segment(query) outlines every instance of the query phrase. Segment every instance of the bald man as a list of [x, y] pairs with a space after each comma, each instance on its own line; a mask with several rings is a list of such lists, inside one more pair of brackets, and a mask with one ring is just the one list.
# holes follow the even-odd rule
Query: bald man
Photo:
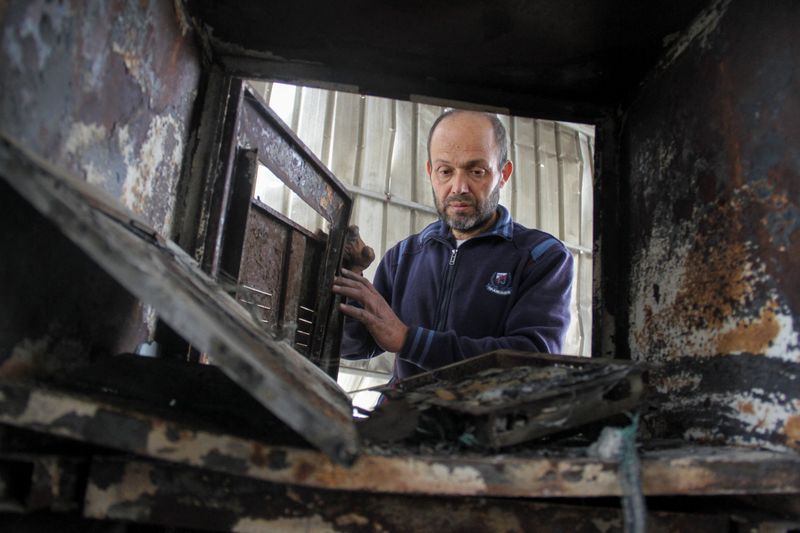
[[510, 179], [514, 167], [508, 156], [506, 129], [494, 114], [451, 110], [441, 115], [433, 124], [428, 139], [428, 159], [426, 167], [440, 220], [397, 244], [384, 255], [372, 284], [357, 271], [345, 270], [334, 281], [333, 291], [349, 299], [339, 308], [347, 317], [341, 355], [350, 359], [365, 359], [388, 351], [397, 354], [392, 380], [401, 379], [500, 348], [546, 353], [560, 353], [570, 318], [569, 306], [573, 271], [572, 257], [561, 241], [544, 232], [515, 224], [506, 208], [498, 204], [500, 191]]

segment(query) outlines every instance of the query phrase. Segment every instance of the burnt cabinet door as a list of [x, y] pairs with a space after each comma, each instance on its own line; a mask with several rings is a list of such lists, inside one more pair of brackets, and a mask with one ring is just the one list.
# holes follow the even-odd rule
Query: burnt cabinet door
[[[205, 242], [210, 249], [205, 255], [204, 266], [213, 276], [227, 284], [239, 303], [246, 307], [255, 320], [274, 335], [291, 343], [293, 347], [335, 379], [338, 371], [342, 318], [337, 309], [338, 299], [330, 291], [340, 260], [353, 201], [346, 189], [248, 85], [240, 79], [232, 79], [228, 93], [218, 168], [216, 215], [212, 214]], [[301, 200], [327, 224], [327, 234], [302, 226], [254, 195], [256, 181], [262, 172], [281, 182], [295, 198]]]

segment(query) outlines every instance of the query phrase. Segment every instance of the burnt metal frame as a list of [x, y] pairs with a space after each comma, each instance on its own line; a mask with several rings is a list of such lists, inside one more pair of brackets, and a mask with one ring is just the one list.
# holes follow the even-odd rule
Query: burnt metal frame
[[[623, 493], [617, 459], [606, 459], [567, 452], [557, 454], [481, 456], [474, 454], [389, 454], [364, 450], [350, 467], [337, 464], [318, 451], [290, 446], [277, 446], [168, 419], [162, 415], [96, 398], [22, 384], [0, 383], [0, 423], [110, 448], [151, 459], [269, 482], [337, 490], [445, 496], [551, 497], [589, 497], [618, 496]], [[642, 452], [642, 491], [646, 495], [800, 494], [800, 457], [791, 452], [773, 452], [749, 449], [698, 446], [690, 448], [653, 450]]]
[[[286, 344], [277, 341], [248, 318], [246, 311], [239, 305], [180, 248], [160, 235], [101, 191], [64, 172], [27, 150], [14, 140], [0, 134], [0, 176], [46, 218], [56, 225], [75, 244], [132, 294], [157, 310], [168, 324], [201, 350], [213, 354], [222, 371], [299, 434], [341, 463], [351, 463], [359, 450], [349, 401], [332, 379]], [[8, 407], [12, 399], [0, 394], [0, 407]], [[113, 421], [105, 421], [115, 433], [120, 429]]]
[[[188, 180], [203, 187], [203, 196], [188, 205], [184, 215], [184, 232], [189, 220], [194, 220], [193, 239], [185, 239], [180, 243], [194, 254], [205, 270], [217, 279], [227, 238], [238, 242], [240, 236], [231, 235], [230, 215], [233, 202], [244, 202], [243, 194], [236, 194], [236, 180], [248, 174], [252, 180], [257, 169], [256, 160], [261, 161], [285, 184], [329, 223], [329, 233], [325, 247], [314, 306], [315, 317], [308, 351], [309, 359], [333, 377], [337, 376], [342, 317], [337, 309], [340, 299], [329, 291], [340, 262], [353, 201], [349, 192], [276, 114], [263, 103], [242, 78], [234, 77], [214, 65], [210, 70], [205, 91], [205, 100], [208, 105], [197, 133], [196, 146]], [[249, 165], [237, 165], [243, 153], [254, 153]], [[285, 225], [291, 226], [292, 222], [284, 218]], [[281, 279], [287, 279], [285, 270]]]

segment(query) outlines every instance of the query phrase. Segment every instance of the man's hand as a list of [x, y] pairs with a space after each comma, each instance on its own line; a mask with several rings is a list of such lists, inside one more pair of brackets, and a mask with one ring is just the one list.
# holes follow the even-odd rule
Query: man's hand
[[367, 279], [349, 270], [342, 269], [342, 276], [337, 276], [334, 281], [333, 292], [354, 300], [361, 304], [363, 308], [353, 306], [345, 304], [340, 304], [340, 310], [346, 315], [363, 323], [377, 344], [385, 351], [396, 353], [402, 349], [409, 329], [397, 316], [386, 301]]

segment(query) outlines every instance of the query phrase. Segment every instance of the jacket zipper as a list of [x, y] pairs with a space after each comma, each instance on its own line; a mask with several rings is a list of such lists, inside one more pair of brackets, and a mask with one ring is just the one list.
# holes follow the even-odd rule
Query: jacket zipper
[[435, 331], [441, 331], [444, 327], [450, 300], [455, 273], [456, 258], [458, 250], [458, 248], [453, 248], [451, 252], [450, 258], [446, 269], [445, 276], [439, 308], [437, 312], [437, 318], [435, 327]]

